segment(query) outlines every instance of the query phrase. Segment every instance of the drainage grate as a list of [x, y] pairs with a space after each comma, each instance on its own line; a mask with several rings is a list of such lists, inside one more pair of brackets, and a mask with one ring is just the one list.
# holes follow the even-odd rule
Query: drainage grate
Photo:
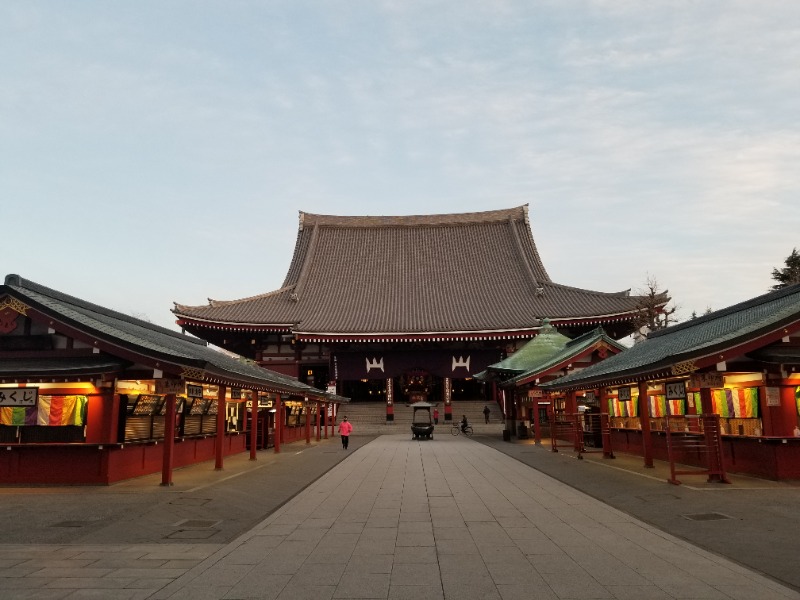
[[191, 529], [189, 530], [180, 530], [167, 536], [166, 539], [176, 539], [193, 540], [208, 539], [217, 534], [220, 530], [212, 529], [207, 529], [203, 530], [199, 529]]
[[184, 529], [206, 529], [211, 528], [217, 525], [222, 521], [219, 520], [215, 521], [207, 520], [187, 519], [174, 524], [174, 527], [180, 527]]
[[210, 499], [201, 498], [197, 498], [183, 497], [184, 498], [179, 498], [170, 502], [170, 504], [176, 505], [191, 506], [203, 506], [209, 502], [210, 502]]
[[713, 512], [709, 513], [703, 513], [682, 515], [685, 519], [696, 521], [705, 521], [726, 520], [733, 519], [731, 517], [720, 513]]
[[52, 527], [74, 528], [78, 528], [88, 526], [101, 520], [101, 517], [89, 517], [83, 520], [76, 520], [64, 521], [53, 524]]

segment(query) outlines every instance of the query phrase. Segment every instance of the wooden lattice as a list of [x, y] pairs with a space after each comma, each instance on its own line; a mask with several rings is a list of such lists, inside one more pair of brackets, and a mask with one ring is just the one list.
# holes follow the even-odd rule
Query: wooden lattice
[[187, 367], [183, 367], [181, 375], [183, 379], [191, 381], [204, 381], [205, 377], [205, 373], [203, 369], [191, 368]]
[[693, 360], [683, 362], [672, 365], [671, 370], [673, 375], [682, 375], [688, 373], [696, 372], [698, 368]]

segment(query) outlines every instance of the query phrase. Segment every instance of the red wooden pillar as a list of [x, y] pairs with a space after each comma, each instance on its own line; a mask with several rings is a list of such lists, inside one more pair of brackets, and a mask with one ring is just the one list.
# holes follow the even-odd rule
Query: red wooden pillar
[[257, 442], [258, 418], [259, 414], [258, 405], [258, 390], [252, 390], [251, 415], [250, 446], [250, 460], [257, 460], [256, 450]]
[[316, 402], [316, 441], [320, 442], [321, 438], [322, 416], [322, 406], [323, 406], [321, 402]]
[[609, 387], [601, 387], [600, 392], [601, 413], [599, 425], [601, 429], [601, 435], [604, 458], [615, 458], [613, 453], [610, 428], [610, 420], [611, 412], [609, 408]]
[[305, 426], [306, 444], [310, 444], [311, 440], [311, 405], [307, 397], [304, 400], [304, 405], [303, 409], [305, 413]]
[[227, 408], [226, 401], [226, 386], [220, 385], [218, 389], [217, 404], [216, 434], [215, 443], [215, 470], [223, 470], [223, 465], [224, 446], [225, 436], [226, 412]]
[[283, 419], [282, 414], [283, 408], [280, 394], [276, 394], [275, 407], [275, 416], [274, 439], [274, 453], [280, 453], [280, 447], [282, 432], [282, 427]]
[[564, 415], [567, 420], [571, 419], [577, 411], [577, 392], [573, 390], [566, 393], [565, 398], [565, 405], [564, 409], [566, 414]]
[[[324, 419], [324, 438], [328, 440], [328, 430], [331, 425], [332, 405], [327, 403], [323, 403], [323, 408], [325, 412]], [[330, 410], [330, 416], [329, 413], [329, 408]]]
[[161, 486], [169, 486], [173, 485], [172, 476], [175, 439], [176, 413], [176, 394], [166, 394], [165, 399], [166, 407], [164, 437], [163, 462]]
[[533, 414], [534, 432], [534, 436], [535, 444], [537, 445], [541, 444], [541, 427], [539, 405], [539, 396], [535, 396], [531, 398], [531, 403]]
[[773, 424], [771, 407], [768, 407], [767, 402], [767, 387], [766, 384], [758, 387], [759, 404], [759, 408], [762, 419], [762, 436], [776, 436], [775, 429]]
[[639, 395], [638, 399], [640, 423], [641, 425], [644, 466], [649, 469], [654, 467], [653, 461], [652, 442], [650, 424], [650, 418], [648, 396], [648, 387], [646, 381], [640, 381], [638, 385]]

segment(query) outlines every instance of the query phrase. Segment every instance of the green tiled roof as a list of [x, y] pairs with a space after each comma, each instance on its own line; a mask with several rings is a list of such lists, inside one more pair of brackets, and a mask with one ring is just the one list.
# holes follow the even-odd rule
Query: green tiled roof
[[518, 350], [506, 358], [488, 367], [487, 371], [491, 372], [516, 373], [522, 373], [531, 369], [563, 350], [566, 345], [570, 342], [570, 338], [560, 333], [545, 320], [540, 332], [536, 337], [530, 340]]
[[707, 360], [713, 364], [715, 356], [746, 342], [777, 331], [790, 324], [800, 322], [800, 284], [778, 290], [689, 321], [652, 333], [644, 340], [628, 350], [576, 373], [563, 377], [542, 387], [554, 389], [573, 389], [591, 386], [595, 384], [631, 381], [647, 376], [667, 375], [672, 365], [688, 361]]
[[543, 359], [541, 362], [531, 365], [529, 369], [522, 373], [508, 380], [505, 384], [512, 385], [520, 381], [540, 374], [544, 374], [555, 367], [581, 354], [601, 341], [621, 351], [627, 350], [626, 348], [608, 336], [602, 328], [597, 328], [594, 330], [586, 333], [570, 341], [559, 351]]

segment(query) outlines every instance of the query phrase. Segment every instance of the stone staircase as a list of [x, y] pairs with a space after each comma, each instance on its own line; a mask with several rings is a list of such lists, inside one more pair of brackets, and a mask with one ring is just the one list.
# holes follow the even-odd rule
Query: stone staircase
[[[410, 428], [413, 410], [405, 404], [396, 404], [394, 408], [394, 421], [387, 424], [385, 405], [379, 402], [361, 402], [340, 405], [338, 422], [343, 416], [347, 416], [353, 427], [353, 435], [376, 435], [406, 433], [411, 434]], [[461, 416], [466, 415], [475, 433], [481, 433], [502, 435], [503, 426], [502, 413], [497, 405], [480, 401], [452, 401], [452, 413], [454, 422], [460, 422]], [[440, 418], [434, 434], [450, 433], [450, 423], [444, 421], [444, 406], [441, 402], [439, 406]], [[484, 423], [483, 408], [488, 405], [491, 411], [489, 424]]]

